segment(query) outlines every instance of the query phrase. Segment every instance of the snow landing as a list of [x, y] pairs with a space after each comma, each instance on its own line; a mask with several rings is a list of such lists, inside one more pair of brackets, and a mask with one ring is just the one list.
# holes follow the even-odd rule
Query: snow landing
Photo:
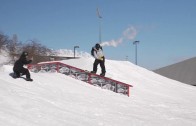
[[[134, 126], [196, 126], [196, 88], [192, 86], [188, 85], [166, 78], [126, 61], [120, 61], [106, 60], [106, 69], [107, 71], [106, 76], [132, 85], [130, 97], [122, 95], [90, 85], [84, 82], [72, 78], [59, 73], [31, 73], [31, 75], [34, 80], [33, 82], [27, 82], [23, 78], [13, 79], [8, 74], [12, 72], [12, 66], [6, 65], [0, 67], [0, 125], [3, 126]], [[93, 58], [79, 58], [81, 59], [76, 59], [61, 61], [64, 63], [80, 68], [88, 70], [92, 70]]]

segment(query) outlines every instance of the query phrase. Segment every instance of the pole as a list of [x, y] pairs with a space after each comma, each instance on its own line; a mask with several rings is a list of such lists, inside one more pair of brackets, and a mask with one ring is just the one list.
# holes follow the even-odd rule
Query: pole
[[97, 15], [99, 19], [99, 42], [100, 44], [102, 40], [101, 39], [102, 35], [101, 34], [101, 29], [102, 31], [101, 26], [101, 22], [102, 16], [100, 15], [99, 8], [97, 8]]
[[136, 58], [135, 61], [137, 66], [137, 43], [135, 46], [136, 49], [134, 50], [136, 51], [135, 54], [136, 55], [135, 58]]
[[138, 45], [139, 41], [134, 41], [133, 43], [135, 46], [135, 63], [137, 66], [137, 43]]
[[78, 46], [74, 46], [74, 59], [75, 57], [75, 49], [80, 47]]
[[99, 18], [99, 42], [100, 44], [102, 40], [101, 37], [102, 37], [101, 32], [102, 28], [101, 30], [101, 18]]

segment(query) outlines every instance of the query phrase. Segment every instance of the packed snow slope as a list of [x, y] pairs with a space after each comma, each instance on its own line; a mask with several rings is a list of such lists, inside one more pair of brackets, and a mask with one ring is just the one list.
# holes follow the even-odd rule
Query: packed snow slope
[[[12, 72], [12, 66], [6, 65], [0, 67], [0, 126], [134, 126], [196, 126], [196, 88], [192, 86], [188, 85], [163, 77], [145, 69], [135, 65], [127, 61], [120, 61], [106, 60], [106, 69], [107, 71], [106, 76], [132, 85], [130, 97], [96, 87], [59, 73], [31, 73], [31, 75], [34, 80], [33, 82], [26, 82], [23, 78], [15, 79], [11, 78], [8, 74]], [[81, 59], [76, 59], [61, 61], [64, 63], [87, 70], [92, 70], [93, 62], [93, 58], [79, 58]], [[100, 73], [100, 68], [97, 72]]]

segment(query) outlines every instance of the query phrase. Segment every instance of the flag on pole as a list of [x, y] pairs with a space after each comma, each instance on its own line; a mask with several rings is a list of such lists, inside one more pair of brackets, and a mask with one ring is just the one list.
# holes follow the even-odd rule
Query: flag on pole
[[101, 14], [100, 16], [99, 8], [97, 8], [97, 14], [98, 18], [102, 18]]

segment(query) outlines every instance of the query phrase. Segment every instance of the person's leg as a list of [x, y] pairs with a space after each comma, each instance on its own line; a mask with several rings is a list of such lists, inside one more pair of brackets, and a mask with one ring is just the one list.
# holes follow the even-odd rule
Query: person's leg
[[15, 78], [19, 78], [20, 76], [20, 72], [18, 71], [14, 71], [14, 73], [13, 77]]
[[97, 71], [97, 67], [99, 63], [99, 60], [95, 59], [93, 66], [93, 71], [90, 73], [96, 73]]
[[24, 68], [23, 68], [22, 72], [23, 70], [22, 74], [25, 75], [26, 75], [26, 80], [29, 81], [33, 81], [33, 79], [31, 79], [30, 74], [28, 69]]
[[28, 69], [24, 68], [21, 70], [22, 75], [26, 75], [26, 78], [29, 79], [30, 79], [30, 74]]
[[99, 75], [104, 76], [105, 76], [106, 71], [105, 68], [105, 59], [104, 57], [103, 61], [100, 62], [100, 65], [102, 73]]

